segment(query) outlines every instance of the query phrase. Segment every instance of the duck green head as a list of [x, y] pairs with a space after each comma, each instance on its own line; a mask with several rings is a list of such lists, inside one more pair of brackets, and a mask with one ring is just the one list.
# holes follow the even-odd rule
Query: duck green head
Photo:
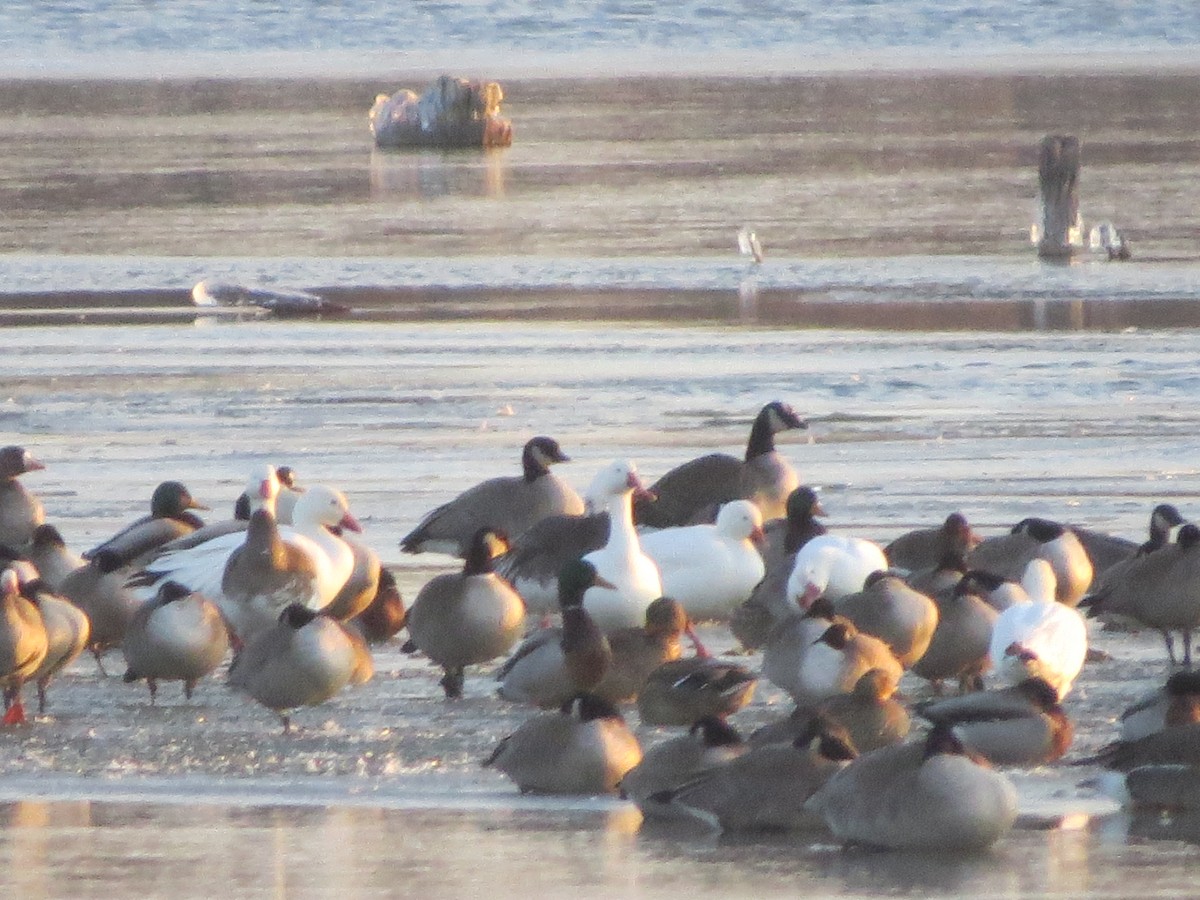
[[569, 561], [560, 569], [558, 593], [560, 607], [565, 608], [582, 606], [583, 596], [590, 587], [597, 586], [616, 589], [612, 583], [600, 576], [595, 566], [584, 559]]

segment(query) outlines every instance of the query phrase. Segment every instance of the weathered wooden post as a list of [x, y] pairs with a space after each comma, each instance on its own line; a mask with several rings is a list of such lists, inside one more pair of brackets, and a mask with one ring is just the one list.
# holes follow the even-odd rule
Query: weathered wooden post
[[1082, 244], [1081, 224], [1079, 214], [1078, 181], [1080, 165], [1080, 147], [1077, 137], [1066, 135], [1048, 135], [1042, 139], [1039, 162], [1040, 202], [1040, 234], [1036, 242], [1038, 257], [1052, 259], [1068, 259]]

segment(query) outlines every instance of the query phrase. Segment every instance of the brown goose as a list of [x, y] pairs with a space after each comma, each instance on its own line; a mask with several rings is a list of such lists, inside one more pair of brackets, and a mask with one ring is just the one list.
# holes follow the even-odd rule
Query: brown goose
[[787, 497], [800, 483], [790, 463], [775, 450], [775, 435], [786, 430], [807, 428], [807, 424], [785, 403], [773, 401], [762, 408], [754, 420], [743, 460], [720, 452], [700, 457], [672, 469], [651, 486], [650, 491], [657, 498], [652, 502], [635, 503], [634, 518], [640, 525], [656, 528], [676, 527], [712, 521], [718, 509], [732, 500], [747, 499], [758, 505], [764, 521], [784, 516]]
[[615, 704], [635, 700], [652, 673], [665, 663], [681, 657], [681, 637], [686, 634], [695, 639], [688, 617], [681, 604], [670, 598], [663, 597], [652, 602], [646, 612], [646, 621], [644, 627], [619, 629], [607, 635], [612, 652], [612, 661], [606, 674], [592, 692]]
[[487, 662], [507, 653], [521, 636], [525, 619], [525, 604], [510, 584], [494, 571], [494, 561], [508, 549], [507, 536], [495, 529], [485, 527], [478, 530], [473, 538], [461, 572], [441, 574], [430, 580], [419, 592], [408, 614], [408, 631], [415, 646], [445, 671], [440, 682], [447, 698], [462, 698], [465, 667]]
[[522, 454], [522, 476], [492, 478], [475, 486], [427, 514], [416, 528], [402, 539], [400, 546], [405, 553], [432, 551], [462, 557], [467, 552], [473, 535], [483, 526], [493, 527], [517, 537], [546, 516], [559, 514], [580, 515], [584, 512], [583, 502], [574, 489], [550, 472], [550, 465], [570, 460], [553, 438], [541, 436], [527, 441]]
[[47, 637], [47, 653], [40, 665], [28, 678], [37, 684], [39, 715], [46, 711], [48, 686], [54, 676], [76, 659], [88, 644], [90, 632], [90, 624], [86, 615], [72, 603], [54, 594], [36, 570], [28, 563], [18, 563], [13, 565], [18, 574], [21, 594], [33, 604], [40, 615]]
[[909, 669], [923, 656], [930, 644], [938, 624], [938, 608], [928, 596], [911, 588], [900, 576], [887, 572], [874, 572], [867, 578], [862, 591], [832, 600], [834, 611], [850, 620], [863, 633], [875, 636], [888, 645], [902, 666]]
[[982, 541], [979, 535], [973, 530], [963, 513], [956, 512], [949, 515], [940, 527], [914, 530], [900, 536], [883, 548], [885, 555], [892, 566], [912, 572], [930, 568], [949, 556], [963, 557]]
[[394, 575], [389, 569], [381, 568], [378, 587], [375, 595], [371, 602], [352, 622], [370, 644], [383, 643], [395, 636], [404, 628], [407, 617], [407, 611]]
[[881, 669], [872, 669], [863, 675], [850, 693], [829, 698], [813, 708], [797, 708], [787, 719], [764, 726], [750, 736], [752, 746], [792, 741], [810, 727], [814, 717], [821, 716], [844, 727], [854, 747], [864, 753], [881, 747], [899, 743], [908, 735], [911, 725], [910, 717], [905, 707], [894, 697], [897, 685], [892, 676]]
[[994, 624], [1000, 613], [973, 591], [973, 581], [964, 577], [949, 596], [938, 598], [939, 620], [932, 639], [924, 654], [912, 667], [913, 673], [933, 683], [935, 691], [940, 693], [943, 680], [957, 679], [961, 691], [982, 689], [982, 676], [991, 666], [989, 650]]

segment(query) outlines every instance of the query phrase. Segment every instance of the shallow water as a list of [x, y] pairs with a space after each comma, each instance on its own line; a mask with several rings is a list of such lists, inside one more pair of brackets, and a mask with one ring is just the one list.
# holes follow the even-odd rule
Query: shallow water
[[[914, 896], [1058, 897], [1126, 895], [1130, 885], [1098, 860], [1117, 852], [1125, 865], [1139, 869], [1138, 895], [1149, 897], [1179, 896], [1190, 891], [1197, 850], [1184, 843], [1123, 843], [1126, 832], [1141, 827], [1119, 817], [1087, 827], [1055, 832], [1018, 831], [1000, 848], [983, 855], [954, 858], [841, 851], [830, 845], [809, 846], [779, 837], [737, 842], [687, 835], [637, 832], [637, 817], [618, 803], [572, 809], [558, 804], [521, 802], [515, 809], [442, 810], [333, 805], [322, 807], [275, 806], [269, 799], [246, 797], [233, 804], [148, 802], [135, 804], [118, 800], [26, 800], [0, 804], [0, 845], [9, 862], [0, 875], [0, 885], [25, 897], [145, 895], [210, 896], [213, 889], [240, 896], [420, 896], [438, 898], [485, 894], [500, 898], [569, 893], [582, 897], [675, 897], [683, 890], [696, 897], [754, 896]], [[220, 858], [220, 879], [213, 884], [212, 859]]]
[[[90, 546], [143, 512], [155, 483], [177, 477], [223, 515], [255, 462], [268, 459], [343, 488], [409, 600], [446, 557], [399, 557], [397, 541], [426, 511], [482, 478], [514, 472], [521, 443], [535, 433], [553, 433], [575, 459], [561, 473], [580, 488], [613, 456], [632, 457], [650, 480], [680, 460], [716, 449], [739, 453], [756, 409], [775, 397], [792, 402], [812, 427], [780, 442], [805, 479], [820, 487], [832, 526], [881, 541], [959, 510], [991, 534], [1028, 515], [1044, 515], [1140, 538], [1156, 501], [1191, 505], [1200, 494], [1196, 387], [1196, 209], [1187, 190], [1199, 165], [1194, 72], [1044, 76], [1029, 74], [529, 81], [506, 84], [519, 136], [511, 151], [491, 156], [371, 154], [364, 115], [375, 92], [409, 84], [380, 76], [355, 80], [8, 81], [0, 95], [0, 264], [4, 329], [0, 427], [48, 463], [26, 479], [75, 550]], [[1026, 824], [981, 859], [930, 859], [840, 852], [821, 840], [725, 842], [637, 831], [637, 816], [617, 801], [530, 801], [477, 762], [527, 715], [494, 699], [487, 666], [470, 674], [462, 703], [445, 704], [431, 667], [391, 646], [379, 651], [375, 681], [297, 716], [298, 735], [284, 739], [272, 717], [209, 679], [189, 704], [168, 687], [159, 704], [81, 660], [52, 689], [50, 714], [0, 734], [0, 796], [11, 801], [0, 841], [21, 865], [0, 868], [0, 879], [27, 895], [211, 893], [204, 861], [220, 856], [238, 893], [571, 892], [587, 896], [797, 892], [925, 895], [1128, 894], [1130, 871], [1147, 896], [1189, 891], [1190, 834], [1117, 817], [1083, 821], [1114, 809], [1075, 785], [1086, 772], [1058, 765], [1017, 777]], [[1134, 239], [1135, 263], [1044, 266], [1032, 260], [1028, 240], [1036, 140], [1060, 128], [1084, 137], [1084, 215], [1118, 220]], [[1114, 714], [1164, 675], [1156, 636], [1096, 633], [1112, 662], [1088, 666], [1069, 702], [1080, 757], [1112, 737]], [[194, 316], [185, 296], [201, 276], [324, 289], [357, 307], [350, 321], [290, 322]], [[769, 257], [755, 273], [734, 256], [734, 232], [744, 221], [757, 227]], [[734, 723], [748, 731], [788, 708], [768, 684]], [[732, 645], [725, 628], [705, 626], [703, 638], [720, 653]], [[648, 744], [668, 732], [638, 727]]]

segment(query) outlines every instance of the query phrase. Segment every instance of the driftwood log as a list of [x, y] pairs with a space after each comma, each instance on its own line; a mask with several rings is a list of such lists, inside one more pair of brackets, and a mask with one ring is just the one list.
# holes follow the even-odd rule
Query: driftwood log
[[512, 143], [512, 124], [498, 115], [503, 93], [497, 82], [479, 82], [442, 75], [420, 96], [409, 90], [401, 90], [392, 95], [380, 94], [369, 112], [369, 123], [377, 147], [387, 149], [425, 147], [449, 149], [507, 147]]

